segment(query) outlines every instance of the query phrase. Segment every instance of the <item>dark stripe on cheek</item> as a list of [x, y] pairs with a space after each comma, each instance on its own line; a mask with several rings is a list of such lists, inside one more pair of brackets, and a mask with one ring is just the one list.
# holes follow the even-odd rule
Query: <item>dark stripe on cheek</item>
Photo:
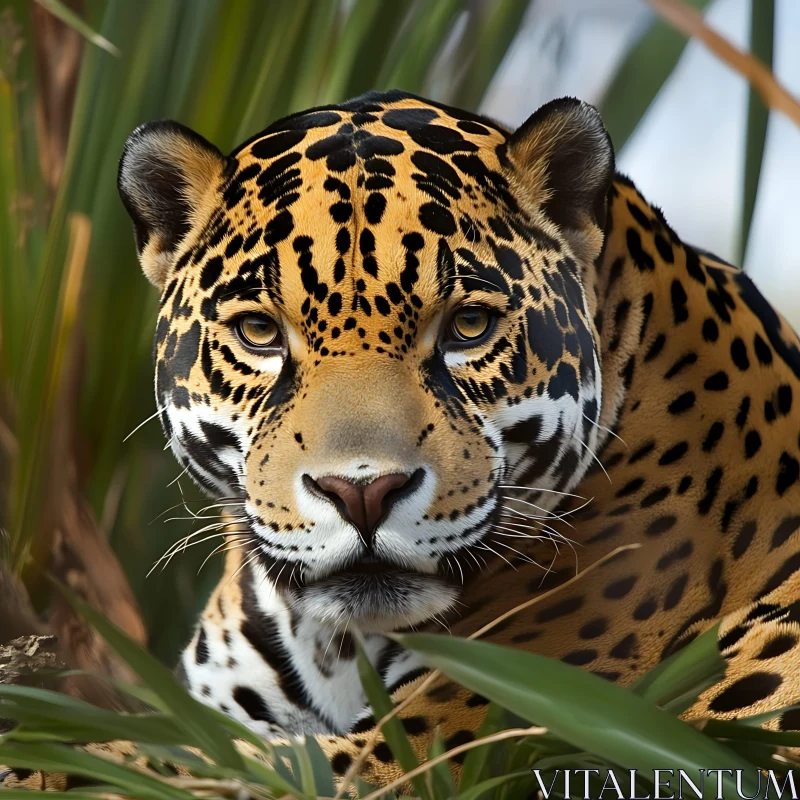
[[288, 355], [284, 360], [282, 368], [264, 404], [264, 408], [273, 408], [290, 402], [294, 397], [300, 385], [300, 375], [295, 361]]
[[244, 619], [241, 624], [241, 631], [243, 635], [269, 666], [273, 668], [277, 674], [279, 684], [289, 702], [301, 709], [309, 709], [310, 701], [306, 689], [284, 645], [277, 625], [274, 619], [261, 612], [258, 605], [253, 584], [254, 576], [251, 568], [247, 566], [242, 571], [240, 581], [242, 593], [242, 608]]

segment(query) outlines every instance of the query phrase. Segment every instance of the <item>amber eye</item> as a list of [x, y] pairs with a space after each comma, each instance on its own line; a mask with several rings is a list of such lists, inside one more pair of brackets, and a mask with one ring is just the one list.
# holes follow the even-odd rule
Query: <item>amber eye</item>
[[236, 324], [236, 332], [244, 345], [253, 349], [277, 348], [281, 342], [280, 328], [274, 319], [264, 314], [248, 314], [239, 318]]
[[451, 339], [457, 344], [469, 345], [483, 339], [492, 329], [495, 318], [487, 308], [480, 306], [466, 306], [457, 310], [453, 316], [450, 325]]

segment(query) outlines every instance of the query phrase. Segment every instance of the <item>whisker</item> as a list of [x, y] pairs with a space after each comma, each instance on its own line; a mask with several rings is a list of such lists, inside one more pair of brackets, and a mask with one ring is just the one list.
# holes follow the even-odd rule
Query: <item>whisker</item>
[[513, 489], [531, 492], [542, 492], [556, 494], [568, 497], [574, 497], [583, 500], [587, 499], [580, 495], [556, 490], [538, 487], [530, 487], [508, 484], [504, 484], [497, 487], [503, 489]]
[[516, 567], [503, 556], [494, 550], [483, 540], [479, 549], [484, 549], [492, 553], [500, 558], [511, 567], [516, 571]]
[[512, 551], [522, 558], [524, 562], [530, 563], [542, 569], [546, 568], [531, 557], [514, 548], [509, 545], [502, 542], [498, 542], [493, 540], [493, 543], [499, 546], [504, 547]]
[[180, 480], [184, 475], [188, 473], [189, 468], [189, 464], [187, 463], [186, 467], [171, 481], [168, 483], [166, 489], [172, 486]]
[[604, 431], [621, 442], [626, 449], [630, 449], [627, 444], [620, 436], [610, 429], [591, 419], [587, 414], [582, 415], [592, 424], [599, 429]]
[[574, 439], [586, 449], [590, 455], [596, 462], [598, 464], [610, 483], [614, 483], [613, 482], [601, 461], [599, 458], [589, 446], [589, 445], [582, 441], [577, 435], [573, 434], [572, 438]]
[[198, 570], [198, 575], [202, 570], [211, 558], [219, 553], [226, 553], [235, 550], [239, 550], [243, 549], [256, 540], [255, 538], [249, 538], [243, 541], [231, 542], [227, 539], [213, 550], [204, 560]]
[[155, 412], [140, 423], [131, 431], [126, 435], [122, 441], [124, 443], [148, 422], [152, 420], [160, 414], [166, 411], [166, 407], [158, 407]]

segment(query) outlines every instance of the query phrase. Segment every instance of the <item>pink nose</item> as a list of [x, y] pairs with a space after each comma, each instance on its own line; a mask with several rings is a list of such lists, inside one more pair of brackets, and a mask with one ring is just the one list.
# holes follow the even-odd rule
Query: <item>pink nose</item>
[[365, 539], [365, 544], [369, 543], [380, 520], [386, 515], [392, 503], [411, 493], [419, 484], [420, 480], [412, 480], [417, 475], [411, 476], [400, 473], [382, 475], [367, 484], [357, 484], [337, 476], [324, 476], [315, 480], [308, 478], [324, 495], [334, 503], [342, 517], [356, 527]]

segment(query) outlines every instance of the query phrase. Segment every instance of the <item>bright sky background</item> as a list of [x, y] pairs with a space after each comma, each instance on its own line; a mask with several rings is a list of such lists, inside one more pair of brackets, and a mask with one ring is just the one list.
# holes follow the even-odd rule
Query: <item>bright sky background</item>
[[[747, 88], [745, 82], [698, 43], [688, 45], [676, 69], [618, 159], [618, 168], [630, 176], [649, 200], [662, 207], [670, 223], [684, 239], [735, 262], [739, 229]], [[519, 124], [537, 107], [555, 96], [572, 95], [597, 103], [627, 45], [647, 21], [649, 13], [642, 0], [536, 0], [481, 110], [507, 123]], [[771, 114], [759, 192], [745, 268], [766, 295], [800, 330], [800, 129], [778, 113]], [[800, 0], [776, 0], [775, 74], [791, 93], [800, 98]], [[742, 48], [748, 49], [750, 0], [716, 0], [709, 5], [707, 19], [714, 28]]]

